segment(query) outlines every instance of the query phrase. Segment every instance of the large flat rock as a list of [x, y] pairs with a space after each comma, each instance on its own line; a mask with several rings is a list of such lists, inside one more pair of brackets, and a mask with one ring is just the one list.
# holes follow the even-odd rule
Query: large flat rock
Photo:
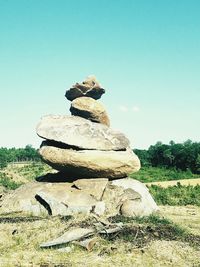
[[91, 195], [72, 187], [74, 183], [52, 183], [36, 182], [33, 182], [23, 185], [15, 191], [11, 192], [2, 200], [0, 212], [2, 213], [9, 212], [20, 212], [22, 211], [31, 213], [35, 215], [43, 215], [47, 214], [52, 215], [56, 215], [60, 214], [65, 215], [69, 215], [73, 213], [78, 213], [80, 212], [85, 213], [89, 213], [92, 208], [97, 202]]
[[55, 183], [33, 182], [23, 185], [19, 188], [7, 194], [1, 203], [0, 210], [0, 214], [12, 212], [25, 212], [34, 215], [38, 215], [42, 216], [47, 214], [55, 216], [56, 215], [74, 215], [78, 213], [88, 214], [92, 213], [93, 214], [111, 216], [119, 214], [126, 216], [146, 216], [158, 210], [158, 208], [145, 185], [138, 181], [128, 178], [111, 181], [105, 178], [106, 179], [91, 179], [79, 180], [69, 183]]
[[125, 177], [130, 173], [138, 171], [140, 168], [140, 162], [138, 158], [131, 150], [123, 151], [109, 151], [87, 150], [81, 150], [77, 151], [70, 149], [65, 149], [52, 146], [43, 145], [40, 149], [39, 152], [45, 162], [55, 169], [66, 173], [69, 175], [75, 176], [78, 178], [84, 177], [99, 178], [103, 177], [116, 178], [120, 178]]
[[43, 117], [37, 126], [36, 131], [39, 136], [45, 139], [63, 143], [64, 144], [82, 149], [111, 150], [125, 150], [129, 145], [129, 140], [121, 132], [113, 130], [105, 125], [98, 123], [92, 122], [86, 119], [76, 116], [54, 115], [48, 115]]
[[75, 116], [79, 116], [90, 120], [94, 122], [105, 124], [105, 125], [110, 126], [110, 122], [106, 111], [104, 107], [101, 103], [97, 101], [92, 98], [88, 97], [79, 97], [81, 98], [76, 98], [76, 99], [72, 101], [70, 109], [71, 114]]

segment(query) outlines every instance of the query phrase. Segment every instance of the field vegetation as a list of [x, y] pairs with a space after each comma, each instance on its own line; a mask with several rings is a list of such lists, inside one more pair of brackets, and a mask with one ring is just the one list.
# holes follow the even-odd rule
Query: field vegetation
[[0, 150], [0, 168], [2, 168], [6, 167], [9, 163], [13, 162], [28, 161], [37, 161], [35, 162], [41, 161], [41, 159], [36, 149], [31, 146], [32, 145], [28, 145], [24, 148], [9, 148], [1, 147]]
[[184, 171], [178, 170], [174, 168], [170, 168], [159, 167], [145, 166], [141, 168], [139, 172], [131, 174], [130, 177], [131, 177], [145, 183], [161, 181], [167, 181], [184, 179], [188, 179], [199, 178], [200, 176], [199, 174], [193, 174], [190, 170]]
[[188, 140], [183, 143], [176, 143], [172, 141], [168, 144], [162, 144], [162, 142], [158, 142], [154, 145], [151, 145], [148, 150], [144, 150], [136, 149], [134, 151], [139, 157], [143, 166], [162, 167], [170, 169], [172, 168], [178, 170], [185, 171], [189, 170], [193, 173], [200, 174], [200, 142], [193, 142], [190, 140]]
[[[61, 267], [76, 266], [148, 266], [181, 266], [196, 267], [200, 266], [200, 185], [191, 185], [185, 186], [179, 183], [179, 179], [199, 179], [199, 144], [188, 141], [182, 144], [176, 144], [172, 142], [168, 145], [158, 143], [147, 150], [139, 150], [135, 151], [141, 159], [143, 168], [137, 173], [130, 174], [131, 177], [145, 183], [165, 181], [177, 181], [177, 185], [164, 188], [157, 185], [148, 186], [151, 193], [160, 208], [159, 213], [149, 217], [139, 218], [128, 218], [117, 216], [106, 219], [111, 224], [123, 223], [123, 231], [110, 235], [96, 235], [96, 243], [92, 251], [87, 251], [76, 244], [66, 244], [61, 247], [46, 249], [41, 249], [40, 244], [62, 234], [71, 227], [78, 226], [93, 226], [96, 222], [96, 218], [79, 215], [75, 218], [67, 216], [54, 216], [38, 217], [28, 216], [22, 213], [0, 214], [0, 266], [49, 267], [57, 266]], [[23, 149], [0, 149], [0, 196], [17, 188], [22, 184], [32, 181], [37, 177], [53, 171], [50, 167], [40, 161], [37, 151], [29, 145]], [[26, 162], [18, 164], [18, 160]]]
[[0, 185], [12, 190], [17, 188], [21, 185], [28, 182], [32, 181], [37, 177], [41, 176], [49, 172], [50, 172], [54, 171], [49, 166], [45, 164], [40, 161], [36, 162], [27, 162], [24, 164], [13, 163], [7, 164], [7, 166], [3, 168], [0, 169]]
[[[47, 216], [43, 218], [37, 217], [26, 217], [21, 214], [7, 214], [0, 217], [0, 232], [1, 236], [0, 243], [0, 266], [24, 266], [53, 267], [57, 266], [62, 267], [85, 266], [89, 267], [96, 266], [126, 266], [130, 267], [135, 266], [176, 266], [180, 267], [185, 266], [191, 267], [200, 265], [200, 254], [199, 247], [200, 237], [192, 233], [189, 229], [193, 217], [184, 222], [185, 228], [167, 218], [163, 219], [163, 215], [154, 215], [147, 218], [125, 218], [121, 216], [112, 217], [108, 219], [110, 223], [123, 223], [124, 226], [122, 231], [111, 235], [96, 235], [96, 243], [92, 250], [88, 251], [76, 244], [63, 244], [62, 246], [46, 249], [40, 248], [40, 244], [62, 234], [70, 228], [84, 225], [89, 227], [96, 223], [96, 218], [87, 218], [80, 215], [75, 218], [58, 216], [52, 217]], [[181, 209], [172, 215], [177, 219], [180, 215]], [[195, 209], [196, 213], [200, 214], [199, 210]], [[165, 210], [165, 217], [169, 214]]]

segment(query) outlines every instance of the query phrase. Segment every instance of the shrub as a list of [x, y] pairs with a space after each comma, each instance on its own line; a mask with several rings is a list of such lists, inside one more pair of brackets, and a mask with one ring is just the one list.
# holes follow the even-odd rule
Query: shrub
[[170, 169], [154, 167], [142, 167], [139, 172], [130, 174], [130, 177], [138, 180], [142, 182], [146, 182], [165, 181], [171, 180], [188, 179], [200, 177], [198, 175], [194, 174], [192, 174], [190, 170], [184, 171], [182, 171], [174, 169]]
[[171, 186], [167, 188], [163, 188], [159, 186], [153, 185], [149, 187], [150, 192], [153, 196], [155, 200], [158, 205], [181, 205], [179, 206], [186, 205], [195, 205], [200, 206], [200, 185], [192, 186], [191, 185], [187, 186], [183, 186], [179, 183], [175, 186]]

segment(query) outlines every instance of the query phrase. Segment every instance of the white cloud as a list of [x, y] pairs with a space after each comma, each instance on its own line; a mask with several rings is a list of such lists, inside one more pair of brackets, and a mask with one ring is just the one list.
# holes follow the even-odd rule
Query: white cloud
[[129, 111], [134, 112], [139, 112], [140, 110], [140, 108], [136, 105], [131, 107], [131, 108], [125, 105], [120, 105], [119, 108], [120, 111], [125, 113]]
[[141, 109], [137, 106], [133, 106], [131, 110], [134, 112], [139, 112], [140, 110]]
[[127, 106], [121, 105], [119, 108], [120, 111], [124, 112], [128, 112], [128, 107]]

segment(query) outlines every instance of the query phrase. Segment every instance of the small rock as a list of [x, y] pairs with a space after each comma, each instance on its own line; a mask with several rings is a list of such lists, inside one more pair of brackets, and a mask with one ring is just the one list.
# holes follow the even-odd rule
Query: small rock
[[69, 253], [73, 250], [73, 249], [72, 245], [71, 247], [66, 247], [57, 249], [58, 252]]
[[141, 216], [141, 214], [143, 211], [144, 207], [142, 206], [140, 201], [134, 200], [125, 200], [121, 206], [120, 211], [123, 216], [130, 217], [137, 217]]
[[105, 125], [110, 126], [110, 122], [106, 111], [103, 105], [92, 98], [86, 97], [80, 97], [82, 98], [78, 98], [72, 101], [70, 109], [72, 115], [77, 116], [84, 117], [82, 118], [88, 119], [94, 122], [105, 124]]
[[90, 97], [96, 99], [102, 98], [101, 97], [101, 95], [105, 93], [105, 89], [102, 88], [96, 79], [96, 77], [94, 76], [90, 76], [86, 78], [86, 80], [81, 83], [77, 83], [74, 85], [68, 90], [67, 90], [65, 95], [67, 99], [71, 101], [79, 97], [84, 97], [82, 96]]

